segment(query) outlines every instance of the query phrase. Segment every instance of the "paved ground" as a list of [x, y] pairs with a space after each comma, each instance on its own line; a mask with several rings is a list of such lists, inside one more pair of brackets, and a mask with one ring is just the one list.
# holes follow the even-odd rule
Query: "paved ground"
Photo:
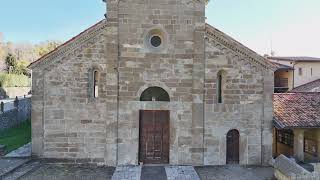
[[195, 167], [189, 166], [166, 166], [165, 168], [168, 180], [200, 180], [200, 179], [197, 173], [194, 168]]
[[272, 167], [249, 166], [247, 167], [239, 166], [235, 165], [231, 165], [227, 166], [215, 166], [195, 167], [195, 168], [197, 172], [202, 180], [274, 180], [273, 175], [274, 171]]
[[110, 180], [113, 174], [115, 168], [111, 167], [99, 167], [93, 166], [91, 167], [87, 165], [86, 166], [72, 165], [66, 165], [48, 164], [44, 164], [38, 169], [31, 173], [20, 178], [22, 180]]
[[112, 177], [112, 180], [125, 180], [123, 179], [130, 180], [140, 180], [141, 174], [141, 166], [121, 166], [117, 167]]
[[156, 180], [162, 180], [167, 178], [167, 173], [166, 175], [165, 167], [163, 166], [144, 166], [142, 167], [141, 180], [151, 180], [149, 179]]
[[0, 159], [0, 180], [13, 180], [17, 179], [28, 180], [111, 180], [170, 180], [248, 180], [273, 180], [273, 168], [269, 167], [251, 166], [247, 167], [232, 165], [234, 166], [206, 166], [202, 167], [182, 166], [120, 166], [116, 168], [110, 167], [99, 167], [91, 165], [79, 165], [57, 164], [48, 164], [37, 161], [30, 161], [30, 159], [17, 159], [14, 158], [10, 159]]
[[31, 143], [29, 143], [25, 145], [7, 154], [5, 157], [13, 157], [17, 158], [20, 157], [18, 158], [26, 157], [30, 157], [31, 155]]

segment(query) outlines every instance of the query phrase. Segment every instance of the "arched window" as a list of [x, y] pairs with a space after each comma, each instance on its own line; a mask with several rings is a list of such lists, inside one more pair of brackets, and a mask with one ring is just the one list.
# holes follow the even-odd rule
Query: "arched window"
[[148, 88], [144, 91], [143, 92], [140, 97], [140, 101], [170, 101], [170, 98], [168, 93], [163, 89], [159, 87], [150, 87]]
[[225, 75], [223, 74], [226, 74], [222, 71], [219, 71], [217, 74], [217, 102], [219, 103], [223, 103], [223, 95], [224, 87]]
[[92, 90], [93, 94], [93, 97], [96, 98], [98, 97], [99, 87], [99, 72], [96, 70], [94, 70], [93, 73], [93, 92]]

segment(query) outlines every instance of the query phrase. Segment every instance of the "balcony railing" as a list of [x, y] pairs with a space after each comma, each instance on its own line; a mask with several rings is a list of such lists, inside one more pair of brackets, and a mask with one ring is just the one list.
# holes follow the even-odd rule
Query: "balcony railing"
[[276, 77], [274, 82], [274, 86], [278, 88], [288, 88], [288, 78], [278, 78]]
[[288, 85], [288, 78], [285, 78], [275, 77], [274, 84], [274, 89], [275, 93], [280, 93], [287, 92], [289, 88]]

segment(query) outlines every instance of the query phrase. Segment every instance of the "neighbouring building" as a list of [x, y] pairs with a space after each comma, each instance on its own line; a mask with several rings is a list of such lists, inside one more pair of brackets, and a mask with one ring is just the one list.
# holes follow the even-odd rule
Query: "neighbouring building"
[[273, 155], [276, 156], [283, 154], [289, 157], [294, 157], [296, 160], [304, 162], [320, 162], [320, 93], [316, 92], [299, 92], [295, 93], [284, 93], [274, 94], [274, 132]]
[[145, 163], [208, 165], [223, 165], [227, 163], [252, 164], [267, 164], [272, 157], [272, 137], [274, 65], [265, 59], [217, 29], [205, 23], [205, 3], [198, 1], [181, 0], [177, 1], [159, 0], [150, 1], [138, 0], [119, 1], [115, 0], [107, 0], [107, 18], [93, 26], [30, 65], [33, 79], [32, 114], [32, 155], [42, 158], [65, 159], [74, 162], [83, 162], [98, 163], [113, 166], [117, 165]]
[[286, 92], [291, 90], [294, 88], [313, 81], [319, 79], [320, 77], [320, 58], [310, 57], [267, 57], [269, 61], [274, 62], [277, 67], [277, 71], [275, 71], [275, 92], [281, 93], [282, 92]]
[[320, 79], [317, 79], [317, 80], [304, 84], [295, 88], [290, 91], [291, 92], [320, 92]]
[[276, 71], [274, 73], [274, 92], [277, 93], [281, 93], [286, 92], [292, 89], [293, 85], [293, 74], [294, 70], [293, 67], [277, 63], [273, 62], [276, 67]]

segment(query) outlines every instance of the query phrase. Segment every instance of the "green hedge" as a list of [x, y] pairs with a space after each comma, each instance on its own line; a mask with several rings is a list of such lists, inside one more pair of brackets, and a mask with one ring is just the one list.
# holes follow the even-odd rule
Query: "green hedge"
[[0, 87], [30, 87], [31, 85], [31, 79], [27, 76], [23, 75], [11, 74], [4, 73], [0, 73]]

